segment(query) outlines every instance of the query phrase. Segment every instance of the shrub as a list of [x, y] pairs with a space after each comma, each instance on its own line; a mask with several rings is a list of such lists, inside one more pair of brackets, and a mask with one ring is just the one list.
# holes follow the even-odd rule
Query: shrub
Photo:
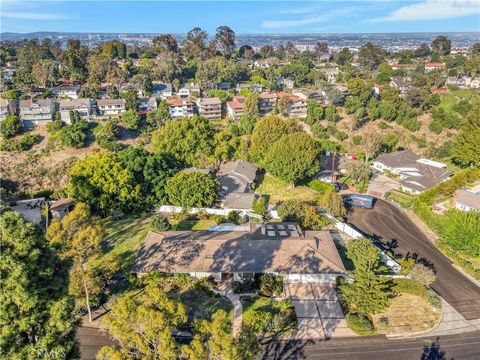
[[348, 138], [348, 134], [342, 131], [337, 131], [335, 135], [336, 138], [341, 141], [346, 140]]
[[355, 135], [352, 137], [352, 141], [354, 145], [360, 145], [362, 141], [362, 136], [360, 135]]
[[56, 119], [57, 120], [52, 121], [47, 124], [47, 129], [50, 133], [61, 130], [61, 129], [65, 124], [62, 120]]
[[239, 215], [238, 213], [234, 211], [230, 211], [227, 216], [227, 219], [229, 222], [237, 224], [239, 220]]
[[265, 296], [280, 296], [283, 291], [283, 278], [280, 276], [276, 276], [268, 274], [262, 274], [259, 279], [259, 294]]
[[0, 122], [0, 135], [4, 138], [9, 138], [14, 136], [20, 131], [21, 125], [20, 119], [17, 116], [13, 115], [9, 115], [5, 117], [5, 119]]
[[398, 293], [406, 293], [417, 296], [427, 299], [428, 295], [428, 291], [426, 287], [420, 283], [409, 279], [397, 279], [396, 281], [395, 279], [394, 291]]
[[346, 319], [349, 326], [353, 331], [360, 335], [366, 336], [369, 335], [374, 335], [375, 331], [373, 323], [370, 317], [365, 316], [353, 313], [347, 315]]
[[31, 149], [33, 145], [38, 144], [41, 140], [41, 136], [38, 134], [26, 134], [17, 141], [13, 139], [7, 139], [2, 142], [0, 149], [3, 151], [26, 151]]
[[171, 229], [171, 226], [167, 218], [163, 215], [157, 214], [159, 215], [156, 215], [152, 218], [151, 225], [154, 230], [161, 231], [167, 231]]

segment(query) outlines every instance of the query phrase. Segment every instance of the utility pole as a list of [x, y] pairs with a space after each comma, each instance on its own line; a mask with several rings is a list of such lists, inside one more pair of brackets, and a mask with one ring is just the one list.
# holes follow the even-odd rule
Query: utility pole
[[332, 159], [331, 170], [331, 174], [332, 178], [331, 181], [333, 185], [335, 181], [335, 158], [336, 154], [335, 150], [332, 154]]

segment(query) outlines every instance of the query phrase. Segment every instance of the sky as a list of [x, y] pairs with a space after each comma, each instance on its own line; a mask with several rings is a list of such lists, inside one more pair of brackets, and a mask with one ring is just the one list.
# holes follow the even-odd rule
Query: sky
[[480, 31], [480, 0], [420, 0], [334, 1], [321, 0], [315, 1], [263, 1], [259, 0], [241, 1], [226, 0], [221, 1], [57, 1], [0, 0], [0, 32], [18, 32], [23, 33], [39, 31], [77, 32], [154, 33], [185, 33], [194, 27], [199, 26], [212, 34], [218, 26], [228, 25], [238, 34], [267, 33], [353, 33]]

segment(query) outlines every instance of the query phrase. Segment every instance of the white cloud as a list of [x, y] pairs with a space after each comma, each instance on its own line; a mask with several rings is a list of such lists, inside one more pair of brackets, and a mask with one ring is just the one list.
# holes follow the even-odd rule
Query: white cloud
[[408, 21], [431, 20], [436, 20], [460, 17], [475, 15], [480, 15], [480, 0], [425, 0], [420, 3], [404, 6], [392, 12], [389, 16], [370, 20], [370, 22], [397, 21]]
[[334, 20], [336, 16], [340, 16], [353, 13], [358, 10], [358, 8], [352, 7], [345, 8], [326, 12], [320, 15], [314, 15], [298, 19], [286, 20], [267, 20], [262, 22], [262, 27], [268, 29], [280, 28], [291, 27], [300, 27], [300, 26], [316, 24], [323, 22]]
[[69, 19], [68, 15], [62, 14], [49, 13], [17, 12], [2, 12], [1, 17], [7, 18], [27, 20], [62, 20]]
[[306, 14], [314, 12], [318, 10], [319, 10], [320, 7], [318, 5], [316, 6], [312, 6], [297, 8], [285, 9], [278, 12], [280, 14]]

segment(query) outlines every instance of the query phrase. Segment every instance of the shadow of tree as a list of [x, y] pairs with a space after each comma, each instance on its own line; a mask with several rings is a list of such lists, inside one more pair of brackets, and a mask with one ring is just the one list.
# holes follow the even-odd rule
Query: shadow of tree
[[436, 340], [431, 343], [431, 345], [425, 345], [420, 360], [448, 360], [446, 356], [445, 355], [445, 351], [444, 351], [440, 349], [439, 339], [437, 336]]

